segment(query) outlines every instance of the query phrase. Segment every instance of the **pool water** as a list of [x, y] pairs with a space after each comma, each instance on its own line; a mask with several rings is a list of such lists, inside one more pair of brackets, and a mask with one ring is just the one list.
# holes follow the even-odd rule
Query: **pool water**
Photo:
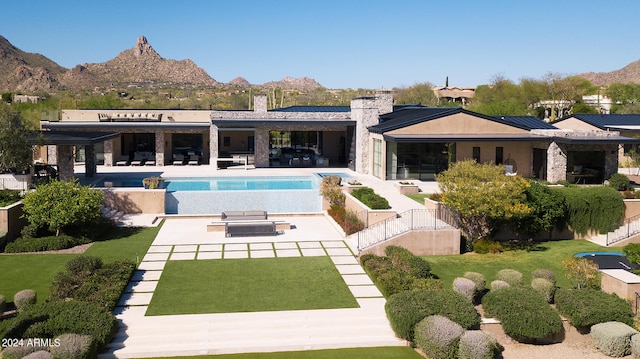
[[247, 191], [280, 190], [313, 189], [317, 188], [316, 182], [310, 177], [226, 177], [222, 178], [175, 178], [167, 179], [165, 186], [168, 192], [187, 191]]

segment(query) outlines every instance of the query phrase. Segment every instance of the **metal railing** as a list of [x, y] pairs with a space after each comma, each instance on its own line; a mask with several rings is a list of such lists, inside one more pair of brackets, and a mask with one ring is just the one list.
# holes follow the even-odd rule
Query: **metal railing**
[[640, 233], [640, 215], [636, 215], [624, 221], [623, 225], [616, 229], [607, 233], [606, 234], [606, 245], [608, 246], [615, 243], [623, 240]]
[[412, 209], [400, 214], [395, 218], [391, 218], [374, 224], [352, 235], [357, 235], [358, 250], [362, 250], [384, 241], [390, 238], [412, 230], [422, 229], [420, 230], [434, 230], [455, 228], [457, 223], [455, 216], [450, 210], [424, 209]]
[[4, 177], [0, 177], [0, 190], [5, 189], [25, 191], [27, 190], [29, 185], [27, 181], [23, 181], [12, 178]]

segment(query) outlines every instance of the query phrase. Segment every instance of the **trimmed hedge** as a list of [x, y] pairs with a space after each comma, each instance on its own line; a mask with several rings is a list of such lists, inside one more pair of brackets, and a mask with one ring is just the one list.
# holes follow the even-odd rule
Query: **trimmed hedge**
[[389, 297], [385, 305], [385, 310], [395, 333], [399, 337], [412, 341], [414, 336], [414, 326], [423, 319], [432, 315], [441, 315], [446, 317], [457, 323], [466, 329], [472, 328], [478, 326], [480, 322], [480, 318], [473, 304], [464, 296], [451, 290], [426, 290], [404, 291], [400, 292]]
[[433, 315], [425, 318], [415, 325], [415, 345], [425, 353], [427, 357], [435, 359], [458, 359], [458, 345], [460, 337], [464, 333], [464, 329], [458, 324], [443, 316], [437, 315]]
[[23, 198], [19, 190], [2, 189], [1, 191], [0, 189], [0, 207], [4, 207], [10, 205], [19, 201]]
[[591, 329], [591, 338], [592, 336], [594, 346], [604, 354], [611, 357], [622, 357], [631, 354], [631, 337], [639, 333], [638, 331], [626, 324], [612, 321], [593, 325]]
[[500, 320], [505, 334], [519, 341], [526, 341], [540, 339], [559, 333], [562, 329], [562, 322], [560, 317], [538, 293], [531, 288], [527, 287], [510, 287], [503, 289], [490, 292], [484, 296], [482, 300], [483, 308], [487, 316], [492, 316]]
[[554, 296], [556, 291], [556, 287], [554, 283], [547, 279], [543, 278], [533, 278], [531, 285], [533, 289], [537, 292], [544, 298], [547, 303], [554, 303]]
[[501, 348], [497, 341], [496, 337], [492, 333], [476, 330], [465, 331], [460, 338], [458, 356], [459, 359], [493, 359], [501, 350]]
[[59, 341], [59, 345], [50, 347], [50, 351], [55, 359], [89, 359], [96, 358], [97, 355], [96, 351], [96, 347], [91, 336], [74, 334], [63, 334], [55, 338]]
[[501, 269], [496, 275], [496, 279], [506, 282], [511, 286], [517, 286], [522, 285], [523, 281], [523, 275], [519, 271], [511, 269]]
[[506, 282], [502, 280], [493, 280], [490, 285], [490, 289], [491, 291], [495, 291], [503, 289], [508, 288], [510, 287], [509, 283]]
[[390, 207], [388, 200], [375, 193], [373, 189], [368, 187], [361, 187], [363, 188], [354, 189], [350, 194], [357, 199], [365, 205], [372, 209], [389, 209]]
[[454, 279], [452, 287], [454, 291], [461, 294], [466, 297], [469, 301], [473, 303], [476, 293], [476, 286], [474, 282], [470, 279], [461, 277], [458, 277]]
[[16, 317], [9, 319], [9, 323], [0, 334], [0, 338], [53, 338], [66, 333], [73, 333], [91, 336], [95, 342], [98, 351], [110, 342], [118, 327], [117, 321], [114, 315], [99, 308], [95, 304], [73, 300], [68, 302], [58, 301], [42, 303], [31, 306], [20, 312]]
[[37, 301], [37, 296], [35, 291], [30, 289], [26, 289], [16, 293], [14, 296], [14, 304], [16, 308], [20, 311], [25, 309], [30, 306], [35, 304]]
[[557, 283], [556, 281], [555, 274], [551, 271], [547, 269], [545, 269], [539, 268], [541, 269], [537, 269], [532, 272], [532, 278], [542, 278], [546, 279], [550, 281], [555, 285]]
[[71, 248], [80, 245], [90, 243], [91, 239], [74, 237], [66, 235], [61, 235], [59, 236], [51, 236], [35, 238], [27, 238], [25, 237], [19, 238], [12, 242], [7, 244], [5, 250], [6, 253], [14, 253], [35, 252], [59, 250]]
[[463, 277], [471, 280], [475, 283], [476, 291], [477, 292], [481, 292], [485, 290], [486, 282], [485, 276], [480, 273], [474, 272], [464, 272]]
[[404, 248], [396, 246], [390, 246], [385, 249], [388, 256], [382, 257], [372, 254], [361, 255], [360, 262], [375, 284], [385, 297], [387, 297], [405, 290], [426, 289], [442, 289], [442, 282], [431, 277], [430, 264], [423, 259], [414, 255], [409, 251]]
[[575, 233], [579, 235], [585, 235], [592, 230], [601, 233], [605, 233], [613, 228], [617, 228], [623, 221], [625, 208], [622, 196], [616, 189], [608, 186], [595, 186], [593, 187], [565, 187], [551, 189], [555, 192], [563, 196], [566, 205], [567, 223], [570, 229]]
[[431, 272], [431, 266], [427, 261], [420, 257], [416, 256], [411, 252], [405, 248], [398, 246], [387, 246], [385, 249], [386, 256], [390, 259], [394, 267], [395, 267], [406, 272], [412, 276], [418, 278], [427, 278], [432, 277]]
[[562, 315], [568, 319], [570, 324], [578, 328], [587, 328], [599, 323], [614, 321], [624, 323], [631, 326], [634, 324], [634, 315], [630, 304], [623, 299], [612, 293], [606, 293], [599, 290], [593, 290], [559, 289], [555, 296], [556, 308]]

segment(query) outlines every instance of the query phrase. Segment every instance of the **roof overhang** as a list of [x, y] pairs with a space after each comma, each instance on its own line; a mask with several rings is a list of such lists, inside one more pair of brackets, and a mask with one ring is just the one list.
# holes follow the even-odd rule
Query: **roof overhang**
[[56, 130], [88, 130], [111, 131], [117, 131], [121, 132], [130, 129], [157, 130], [192, 130], [194, 129], [207, 130], [211, 127], [209, 122], [90, 122], [71, 121], [67, 122], [42, 122], [42, 128]]
[[220, 128], [231, 127], [250, 127], [261, 126], [274, 127], [297, 126], [354, 126], [357, 121], [344, 119], [327, 120], [323, 119], [243, 119], [213, 119], [212, 123]]
[[44, 145], [90, 145], [106, 141], [118, 137], [120, 134], [116, 132], [94, 132], [72, 131], [64, 131], [46, 130], [39, 132], [39, 139], [35, 136], [30, 137], [28, 141], [33, 144]]

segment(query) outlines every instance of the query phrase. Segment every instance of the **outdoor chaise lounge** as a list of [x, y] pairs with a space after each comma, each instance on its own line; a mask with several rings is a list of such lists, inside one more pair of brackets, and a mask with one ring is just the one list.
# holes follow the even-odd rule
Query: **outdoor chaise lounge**
[[233, 221], [244, 220], [248, 221], [255, 220], [267, 220], [268, 216], [266, 211], [252, 210], [254, 211], [226, 211], [221, 213], [221, 219], [224, 221]]
[[191, 155], [189, 158], [188, 165], [198, 165], [200, 164], [200, 160], [198, 155]]
[[183, 165], [184, 161], [184, 156], [182, 155], [174, 155], [174, 158], [172, 164], [175, 165]]
[[225, 224], [225, 237], [242, 236], [252, 236], [273, 235], [277, 235], [276, 224], [272, 221], [270, 222], [248, 222], [244, 223], [240, 222], [228, 223]]
[[120, 156], [120, 159], [116, 161], [116, 166], [127, 166], [129, 162], [129, 157], [127, 156]]

